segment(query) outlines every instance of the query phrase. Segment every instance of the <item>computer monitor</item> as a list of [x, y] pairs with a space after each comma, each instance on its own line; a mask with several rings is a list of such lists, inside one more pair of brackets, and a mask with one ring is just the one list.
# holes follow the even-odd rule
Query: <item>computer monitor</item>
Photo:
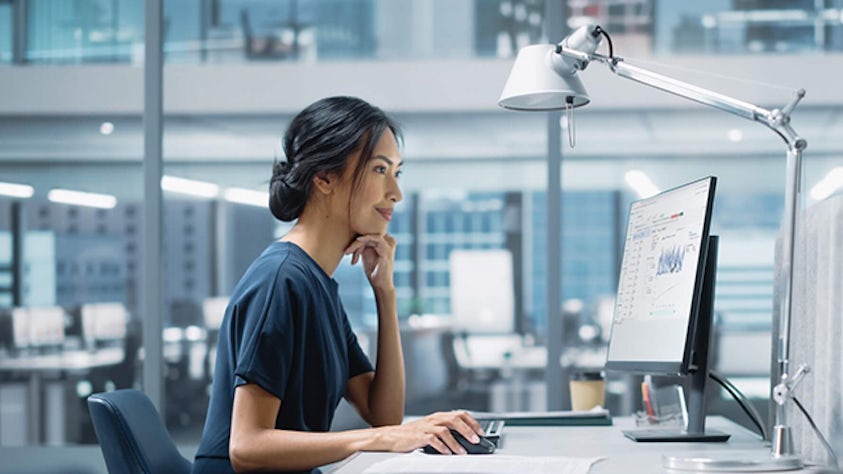
[[84, 340], [87, 346], [92, 349], [99, 345], [120, 345], [127, 336], [128, 313], [123, 303], [112, 302], [110, 303], [91, 303], [83, 304], [81, 308], [81, 315]]
[[54, 348], [63, 346], [65, 339], [65, 318], [66, 314], [63, 308], [58, 306], [51, 306], [47, 307], [34, 307], [30, 308], [30, 316], [31, 322], [30, 329], [31, 345], [47, 348], [52, 347]]
[[689, 378], [688, 423], [684, 430], [639, 430], [623, 432], [630, 438], [639, 441], [726, 441], [730, 435], [705, 430], [705, 388], [708, 377], [709, 352], [717, 246], [717, 238], [709, 235], [716, 177], [707, 177], [632, 203], [630, 210], [608, 351], [606, 369], [640, 374], [681, 375]]
[[473, 334], [511, 334], [515, 332], [513, 270], [512, 255], [507, 249], [489, 249], [485, 250], [452, 250], [449, 256], [450, 291], [451, 311], [457, 329]]
[[220, 296], [216, 297], [206, 298], [203, 302], [203, 319], [206, 329], [215, 330], [219, 329], [224, 318], [225, 311], [229, 302], [229, 297], [225, 296]]
[[44, 307], [20, 307], [12, 309], [13, 345], [16, 350], [23, 350], [28, 348], [37, 349], [43, 349], [58, 348], [63, 346], [65, 338], [65, 313], [62, 307], [54, 306], [46, 306]]
[[30, 344], [30, 320], [28, 308], [17, 307], [12, 309], [11, 316], [13, 336], [12, 341], [12, 347], [16, 350], [22, 350], [28, 348]]

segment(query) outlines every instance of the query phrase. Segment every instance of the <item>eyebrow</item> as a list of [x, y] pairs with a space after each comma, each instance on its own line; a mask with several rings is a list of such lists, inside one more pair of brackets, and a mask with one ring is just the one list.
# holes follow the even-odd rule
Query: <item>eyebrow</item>
[[[391, 166], [395, 164], [394, 161], [387, 157], [382, 155], [378, 155], [373, 158], [375, 159], [379, 159], [384, 161]], [[403, 161], [399, 161], [397, 165], [397, 167], [401, 167], [403, 165]]]

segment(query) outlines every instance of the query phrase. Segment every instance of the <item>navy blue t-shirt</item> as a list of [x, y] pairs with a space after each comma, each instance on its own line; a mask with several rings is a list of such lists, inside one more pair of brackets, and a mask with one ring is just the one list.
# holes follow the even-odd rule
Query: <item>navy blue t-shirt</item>
[[221, 460], [231, 469], [228, 455], [234, 392], [237, 386], [253, 383], [280, 399], [281, 404], [276, 423], [278, 429], [305, 431], [329, 431], [336, 407], [344, 395], [349, 378], [373, 370], [372, 365], [360, 347], [340, 301], [337, 284], [308, 254], [295, 244], [287, 242], [274, 242], [250, 266], [232, 293], [220, 330], [212, 391], [201, 443], [196, 456], [197, 468], [203, 465], [219, 472]]

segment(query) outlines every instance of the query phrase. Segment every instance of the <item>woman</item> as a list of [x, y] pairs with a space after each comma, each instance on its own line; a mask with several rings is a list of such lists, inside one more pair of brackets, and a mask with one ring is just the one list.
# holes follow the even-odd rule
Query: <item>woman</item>
[[[294, 118], [284, 136], [285, 162], [275, 162], [270, 187], [270, 210], [277, 219], [298, 222], [281, 240], [272, 244], [252, 264], [233, 291], [221, 326], [213, 387], [200, 449], [197, 454], [193, 472], [222, 472], [307, 470], [343, 459], [356, 451], [409, 451], [429, 445], [445, 454], [465, 452], [450, 432], [451, 428], [476, 443], [483, 430], [467, 412], [439, 413], [402, 425], [405, 377], [396, 310], [396, 293], [392, 275], [396, 242], [386, 231], [394, 206], [402, 197], [398, 184], [401, 164], [397, 141], [401, 134], [395, 123], [379, 109], [357, 98], [331, 97], [310, 105]], [[351, 254], [353, 265], [360, 261], [375, 295], [378, 317], [378, 349], [375, 369], [361, 350], [340, 302], [335, 281], [331, 277], [343, 256]], [[373, 428], [341, 432], [328, 432], [337, 405], [343, 395]]]

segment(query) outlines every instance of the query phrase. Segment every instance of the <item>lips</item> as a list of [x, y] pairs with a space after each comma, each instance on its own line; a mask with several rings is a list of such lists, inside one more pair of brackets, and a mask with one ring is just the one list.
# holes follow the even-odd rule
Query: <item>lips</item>
[[392, 208], [376, 208], [377, 212], [381, 214], [384, 218], [385, 220], [390, 221], [391, 221], [393, 210]]

